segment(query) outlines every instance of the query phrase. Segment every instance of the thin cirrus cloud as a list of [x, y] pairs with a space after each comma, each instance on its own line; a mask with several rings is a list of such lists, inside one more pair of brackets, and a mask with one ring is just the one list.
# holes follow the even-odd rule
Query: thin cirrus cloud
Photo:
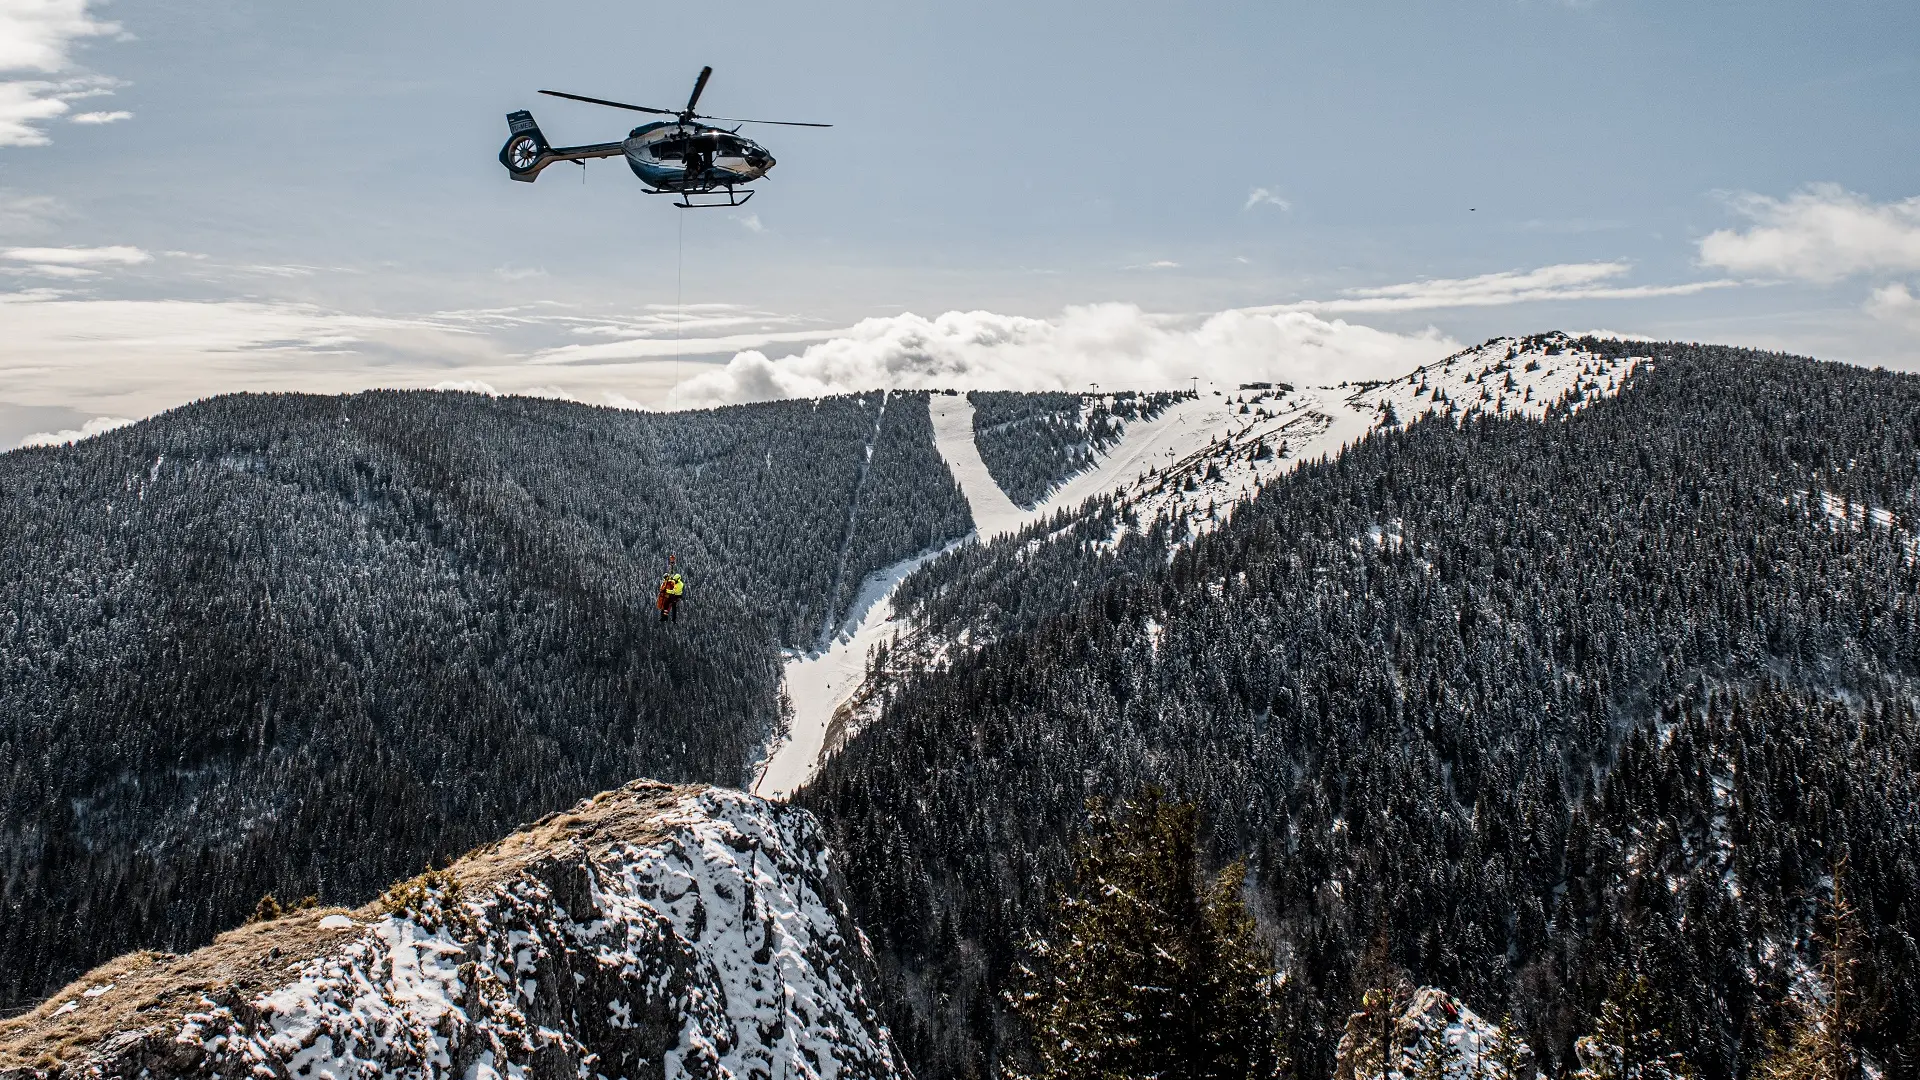
[[120, 83], [112, 79], [79, 71], [72, 55], [77, 44], [84, 39], [121, 33], [119, 24], [95, 18], [89, 10], [89, 0], [0, 0], [0, 147], [43, 145], [50, 141], [42, 125], [68, 113], [71, 101], [109, 93]]
[[0, 250], [0, 257], [16, 261], [40, 264], [82, 266], [117, 265], [136, 265], [151, 261], [152, 255], [137, 247], [121, 245], [98, 247], [19, 247]]
[[1259, 309], [1266, 311], [1303, 311], [1325, 313], [1378, 313], [1499, 306], [1528, 302], [1635, 299], [1666, 296], [1682, 296], [1740, 285], [1737, 280], [1721, 279], [1665, 285], [1621, 285], [1616, 281], [1630, 271], [1631, 265], [1623, 261], [1555, 264], [1526, 271], [1506, 271], [1455, 279], [1430, 279], [1387, 286], [1350, 289], [1343, 296], [1325, 300], [1309, 300]]
[[132, 118], [134, 114], [129, 111], [117, 110], [115, 111], [96, 111], [77, 114], [69, 118], [69, 122], [84, 125], [102, 125], [109, 124]]
[[1920, 270], [1920, 197], [1880, 203], [1833, 183], [1812, 184], [1782, 200], [1748, 192], [1728, 196], [1731, 207], [1753, 223], [1747, 230], [1724, 229], [1713, 232], [1698, 242], [1701, 263], [1738, 273], [1766, 275], [1826, 283], [1857, 275]]
[[96, 276], [102, 269], [133, 266], [151, 261], [152, 256], [138, 247], [116, 245], [103, 247], [19, 247], [0, 250], [0, 259], [8, 263], [25, 264], [0, 266], [0, 270], [15, 276], [36, 276], [53, 278], [76, 279]]
[[[662, 398], [677, 372], [667, 354], [675, 347], [671, 338], [658, 340], [654, 355], [567, 365], [541, 364], [512, 341], [527, 335], [571, 335], [579, 329], [656, 333], [679, 322], [680, 311], [650, 309], [614, 319], [553, 304], [396, 317], [364, 315], [313, 305], [281, 302], [93, 299], [42, 288], [0, 293], [0, 397], [20, 406], [60, 406], [93, 416], [146, 416], [200, 397], [236, 391], [346, 393], [377, 387], [434, 387], [625, 403]], [[721, 305], [688, 305], [684, 326], [689, 334], [731, 323], [741, 312]], [[744, 340], [764, 343], [764, 334]]]

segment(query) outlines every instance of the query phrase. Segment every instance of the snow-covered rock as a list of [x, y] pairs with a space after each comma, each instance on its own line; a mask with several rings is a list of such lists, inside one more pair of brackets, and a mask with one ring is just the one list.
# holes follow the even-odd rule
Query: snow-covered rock
[[144, 953], [103, 966], [25, 1018], [0, 1026], [0, 1076], [112, 1076], [573, 1078], [666, 1077], [850, 1080], [906, 1075], [897, 1051], [865, 994], [869, 951], [839, 897], [826, 851], [811, 815], [736, 792], [639, 782], [594, 798], [395, 889], [357, 912], [307, 912], [241, 929], [186, 957]]
[[1533, 1080], [1538, 1076], [1528, 1044], [1483, 1018], [1444, 990], [1423, 986], [1410, 994], [1370, 990], [1361, 1011], [1351, 1014], [1337, 1049], [1336, 1077], [1343, 1080]]

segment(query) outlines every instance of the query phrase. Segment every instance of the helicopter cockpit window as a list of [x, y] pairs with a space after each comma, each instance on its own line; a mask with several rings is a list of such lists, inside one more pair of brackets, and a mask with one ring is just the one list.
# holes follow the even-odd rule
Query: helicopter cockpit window
[[654, 143], [652, 147], [652, 154], [656, 159], [669, 160], [667, 159], [677, 160], [684, 157], [685, 140], [673, 139], [675, 140], [664, 140]]

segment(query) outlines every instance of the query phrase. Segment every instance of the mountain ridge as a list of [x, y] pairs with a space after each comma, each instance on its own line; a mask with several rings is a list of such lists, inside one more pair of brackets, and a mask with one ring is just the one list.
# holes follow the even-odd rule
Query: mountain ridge
[[472, 1076], [611, 1074], [620, 1076], [829, 1075], [879, 1080], [907, 1075], [863, 991], [868, 961], [863, 940], [848, 919], [816, 827], [807, 814], [722, 790], [634, 781], [487, 845], [442, 870], [393, 886], [380, 900], [358, 908], [302, 911], [239, 928], [189, 956], [135, 953], [94, 970], [21, 1019], [0, 1022], [0, 1078], [241, 1075]]

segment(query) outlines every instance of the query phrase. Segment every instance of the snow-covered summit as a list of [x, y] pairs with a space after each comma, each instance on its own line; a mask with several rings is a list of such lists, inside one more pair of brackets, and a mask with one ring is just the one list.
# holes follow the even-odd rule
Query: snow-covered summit
[[308, 911], [243, 928], [188, 956], [138, 953], [97, 968], [26, 1017], [0, 1025], [0, 1077], [131, 1076], [457, 1077], [487, 1080], [504, 1077], [890, 1078], [904, 1074], [899, 1055], [866, 996], [869, 952], [833, 886], [828, 856], [810, 814], [734, 792], [637, 782], [584, 802], [408, 883], [360, 910]]
[[1615, 393], [1643, 358], [1605, 356], [1588, 350], [1563, 332], [1496, 338], [1386, 382], [1314, 387], [1253, 385], [1177, 405], [1172, 422], [1182, 428], [1184, 440], [1161, 451], [1149, 468], [1110, 489], [1145, 522], [1164, 516], [1186, 526], [1175, 530], [1176, 541], [1206, 532], [1222, 521], [1234, 502], [1253, 495], [1265, 483], [1304, 462], [1330, 456], [1379, 428], [1410, 423], [1433, 414], [1461, 417], [1475, 413], [1541, 419], [1555, 403], [1575, 409]]

